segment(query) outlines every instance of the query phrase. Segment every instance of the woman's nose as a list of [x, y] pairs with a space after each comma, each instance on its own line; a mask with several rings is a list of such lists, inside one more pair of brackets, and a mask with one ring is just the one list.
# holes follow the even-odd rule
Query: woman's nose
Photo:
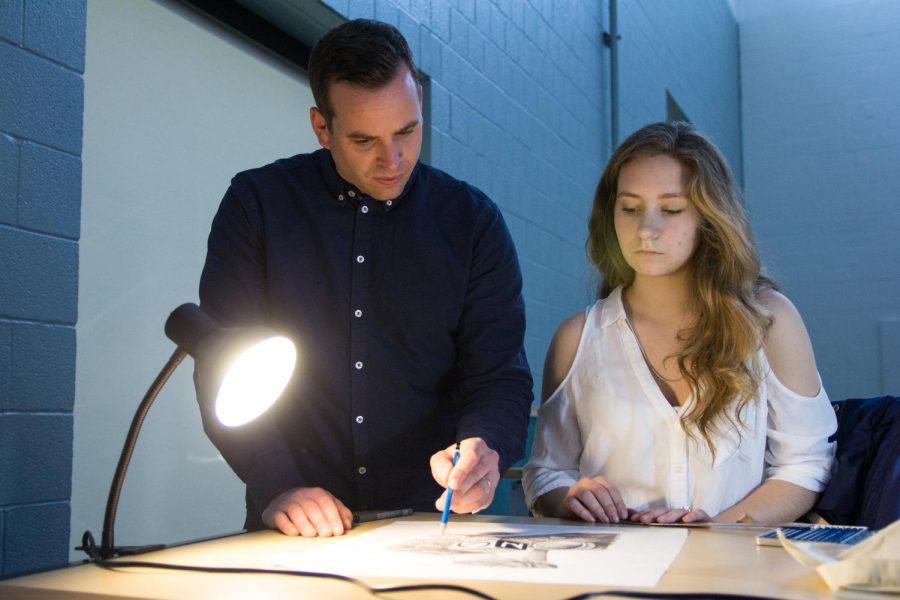
[[642, 216], [639, 226], [638, 232], [640, 237], [650, 239], [658, 237], [661, 227], [661, 216], [655, 211], [645, 211]]

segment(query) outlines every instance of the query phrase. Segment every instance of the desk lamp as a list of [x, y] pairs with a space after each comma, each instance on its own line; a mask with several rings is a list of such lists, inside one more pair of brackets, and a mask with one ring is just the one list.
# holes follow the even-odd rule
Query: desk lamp
[[[226, 427], [238, 427], [250, 422], [267, 410], [281, 395], [292, 375], [296, 360], [296, 349], [291, 341], [262, 327], [222, 328], [196, 304], [187, 303], [176, 308], [166, 320], [165, 333], [178, 346], [148, 390], [134, 416], [111, 484], [105, 512], [101, 546], [97, 548], [90, 530], [84, 533], [81, 547], [92, 560], [108, 559], [120, 555], [137, 554], [163, 548], [162, 544], [133, 547], [116, 547], [114, 543], [114, 529], [116, 512], [124, 478], [143, 421], [151, 405], [167, 381], [186, 355], [192, 356], [199, 368], [201, 390], [216, 390], [208, 396], [213, 399], [215, 417]], [[200, 394], [200, 402], [208, 401]]]

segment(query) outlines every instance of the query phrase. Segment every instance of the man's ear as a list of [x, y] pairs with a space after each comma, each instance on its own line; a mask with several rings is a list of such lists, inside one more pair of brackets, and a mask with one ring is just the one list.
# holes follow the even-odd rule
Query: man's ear
[[317, 138], [319, 143], [323, 148], [330, 149], [330, 133], [325, 116], [317, 107], [312, 107], [310, 110], [310, 120], [313, 131]]

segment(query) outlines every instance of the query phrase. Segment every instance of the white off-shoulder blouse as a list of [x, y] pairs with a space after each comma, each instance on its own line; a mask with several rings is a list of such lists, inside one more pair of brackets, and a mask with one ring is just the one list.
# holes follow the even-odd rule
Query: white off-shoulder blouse
[[620, 287], [590, 307], [571, 369], [553, 395], [540, 407], [531, 457], [524, 470], [524, 488], [529, 507], [534, 510], [534, 499], [558, 487], [570, 487], [582, 477], [605, 476], [620, 492], [627, 507], [638, 511], [654, 507], [698, 507], [713, 516], [737, 503], [766, 479], [784, 480], [817, 492], [822, 491], [830, 476], [834, 445], [826, 440], [836, 429], [836, 417], [822, 385], [816, 397], [803, 397], [791, 391], [779, 381], [760, 350], [760, 361], [765, 376], [755, 400], [748, 403], [742, 414], [744, 429], [725, 424], [713, 437], [716, 448], [715, 460], [702, 436], [695, 440], [686, 434], [679, 419], [679, 411], [689, 406], [693, 398], [688, 398], [683, 407], [671, 407], [654, 380], [626, 318]]

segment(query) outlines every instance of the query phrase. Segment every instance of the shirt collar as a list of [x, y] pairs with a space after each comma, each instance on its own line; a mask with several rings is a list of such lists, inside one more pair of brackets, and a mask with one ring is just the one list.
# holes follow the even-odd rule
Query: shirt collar
[[[336, 202], [349, 204], [354, 207], [361, 201], [370, 200], [369, 196], [365, 194], [354, 185], [343, 179], [338, 173], [331, 153], [328, 149], [322, 148], [315, 152], [318, 157], [319, 167], [331, 196]], [[401, 193], [394, 200], [381, 201], [375, 200], [374, 203], [382, 206], [385, 213], [406, 201], [417, 180], [420, 171], [421, 165], [417, 162], [410, 177]]]
[[623, 286], [618, 286], [612, 290], [608, 296], [604, 300], [604, 309], [601, 311], [600, 326], [604, 328], [618, 321], [627, 319], [622, 298]]

